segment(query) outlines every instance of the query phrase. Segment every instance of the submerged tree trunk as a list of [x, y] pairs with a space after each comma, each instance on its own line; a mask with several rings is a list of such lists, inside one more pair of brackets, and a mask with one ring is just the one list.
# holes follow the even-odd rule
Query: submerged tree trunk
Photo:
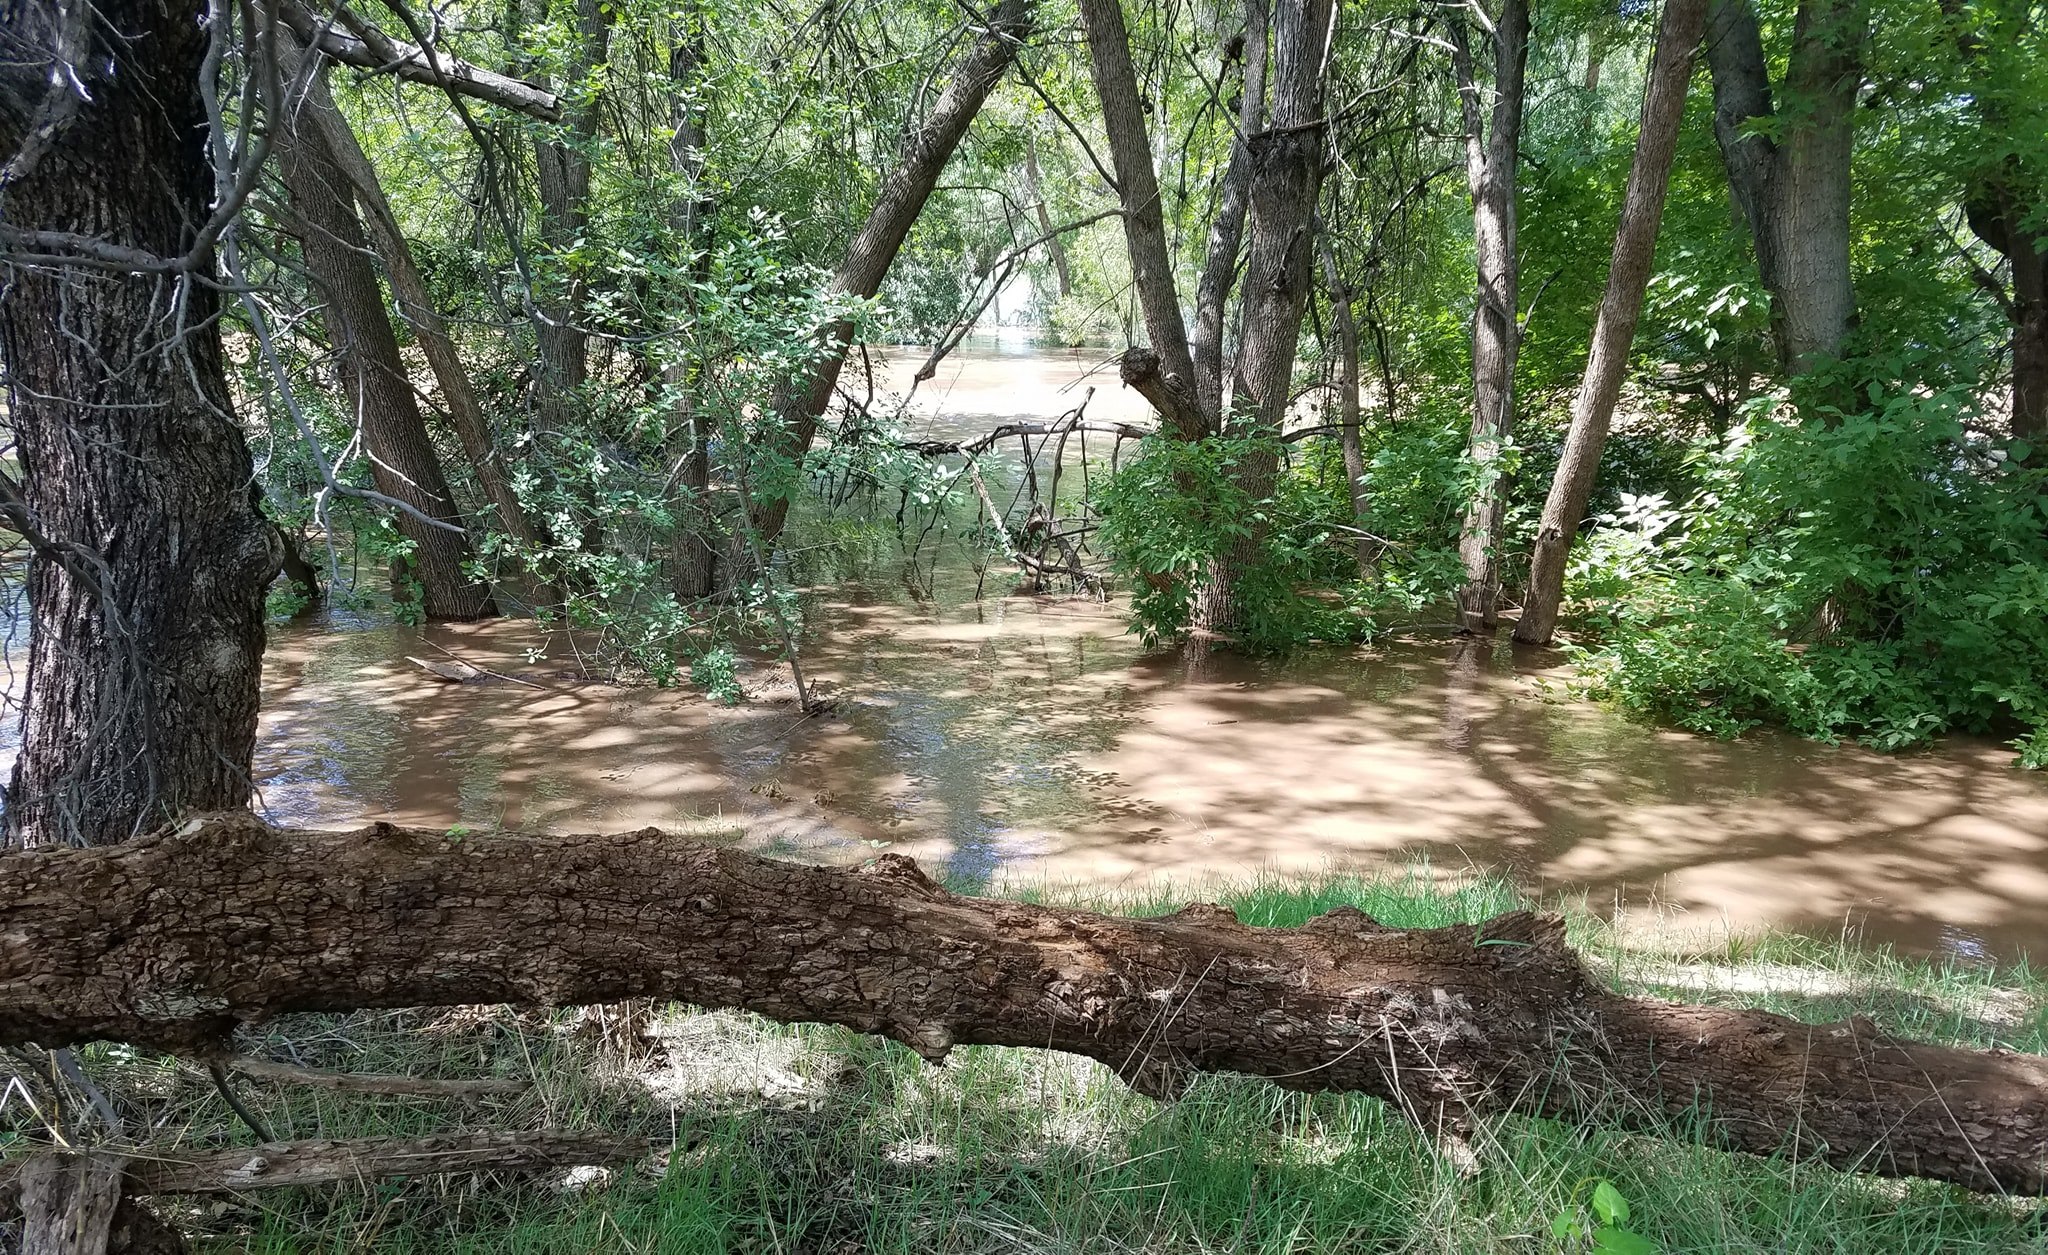
[[[1320, 159], [1326, 148], [1323, 87], [1334, 14], [1333, 0], [1278, 0], [1272, 11], [1273, 82], [1270, 115], [1264, 128], [1246, 137], [1251, 172], [1247, 193], [1249, 238], [1240, 306], [1240, 342], [1229, 409], [1222, 414], [1225, 433], [1265, 437], [1238, 465], [1241, 486], [1255, 502], [1272, 494], [1278, 467], [1277, 443], [1290, 401], [1301, 327], [1315, 270], [1314, 216], [1320, 183]], [[1228, 632], [1240, 627], [1247, 610], [1237, 585], [1264, 549], [1268, 524], [1255, 519], [1236, 545], [1212, 562], [1196, 623], [1206, 630]], [[1265, 5], [1254, 3], [1248, 12], [1264, 21]]]
[[[1706, 43], [1715, 96], [1715, 131], [1734, 196], [1750, 229], [1761, 281], [1771, 296], [1773, 335], [1784, 371], [1800, 375], [1840, 355], [1856, 316], [1849, 248], [1851, 171], [1856, 99], [1862, 83], [1862, 51], [1870, 23], [1865, 0], [1801, 0], [1785, 82], [1785, 109], [1776, 109], [1756, 15], [1749, 0], [1713, 0]], [[1760, 118], [1773, 126], [1775, 137], [1757, 130]]]
[[1458, 596], [1461, 629], [1486, 632], [1495, 626], [1500, 583], [1501, 544], [1507, 486], [1502, 464], [1513, 424], [1513, 386], [1520, 341], [1517, 188], [1530, 18], [1527, 0], [1503, 0], [1491, 34], [1493, 107], [1482, 124], [1481, 93], [1463, 18], [1453, 19], [1454, 59], [1463, 107], [1468, 185], [1473, 205], [1477, 283], [1473, 335], [1473, 410], [1467, 449], [1479, 477], [1461, 526], [1459, 548], [1466, 579]]
[[[908, 129], [899, 144], [897, 165], [885, 176], [872, 209], [839, 263], [829, 287], [830, 293], [864, 299], [874, 297], [954, 152], [991, 91], [999, 83], [1031, 25], [1034, 0], [1002, 0], [988, 17], [988, 24], [959, 62], [951, 81], [923, 121]], [[776, 397], [775, 408], [781, 427], [774, 437], [773, 454], [794, 467], [806, 456], [835, 388], [851, 338], [852, 325], [842, 321], [822, 330], [818, 358], [807, 375]], [[750, 520], [763, 553], [772, 548], [786, 524], [795, 478], [793, 471], [748, 505]]]
[[19, 752], [5, 797], [9, 839], [25, 845], [114, 843], [186, 811], [241, 806], [249, 796], [263, 632], [263, 594], [280, 561], [273, 531], [248, 491], [253, 471], [226, 386], [210, 251], [181, 268], [214, 193], [198, 79], [209, 38], [194, 7], [114, 0], [89, 7], [19, 0], [6, 6], [0, 77], [0, 151], [10, 158], [0, 206], [7, 228], [134, 255], [136, 270], [75, 256], [68, 242], [44, 248], [0, 240], [0, 354], [21, 483], [0, 477], [0, 517], [28, 541], [30, 642]]
[[1215, 905], [1148, 920], [950, 895], [897, 855], [854, 872], [777, 862], [652, 831], [596, 836], [451, 835], [379, 825], [351, 833], [281, 831], [244, 813], [212, 817], [114, 849], [0, 854], [0, 1045], [116, 1039], [186, 1051], [220, 1051], [237, 1024], [291, 1012], [495, 1002], [554, 1007], [651, 996], [885, 1034], [936, 1062], [957, 1045], [1041, 1046], [1100, 1060], [1146, 1094], [1173, 1095], [1198, 1071], [1238, 1071], [1298, 1090], [1356, 1090], [1389, 1100], [1427, 1127], [1462, 1127], [1475, 1117], [1508, 1110], [1657, 1131], [1698, 1113], [1715, 1143], [1759, 1154], [1789, 1150], [1839, 1166], [2030, 1194], [2048, 1191], [2048, 1059], [1902, 1042], [1859, 1020], [1813, 1027], [1770, 1013], [1685, 1006], [1615, 995], [1585, 974], [1555, 918], [1515, 912], [1476, 926], [1400, 931], [1343, 907], [1296, 929], [1246, 927]]
[[352, 128], [335, 104], [325, 75], [314, 75], [296, 120], [299, 126], [313, 125], [356, 197], [370, 240], [383, 265], [401, 316], [412, 329], [434, 375], [453, 430], [462, 445], [479, 487], [491, 502], [505, 534], [524, 547], [537, 547], [542, 539], [514, 492], [504, 460], [495, 445], [482, 405], [444, 319], [440, 315], [376, 173]]
[[1655, 248], [1696, 48], [1703, 32], [1708, 0], [1666, 0], [1645, 92], [1636, 147], [1613, 248], [1609, 274], [1565, 445], [1542, 515], [1532, 557], [1529, 584], [1513, 639], [1524, 644], [1545, 644], [1552, 638], [1562, 595], [1567, 556], [1591, 497], [1601, 455], [1626, 371], [1632, 341], [1655, 258]]
[[413, 547], [404, 573], [419, 586], [423, 614], [432, 619], [471, 619], [495, 613], [488, 586], [466, 572], [472, 553], [404, 365], [347, 178], [305, 108], [286, 111], [278, 138], [281, 171], [297, 226], [303, 258], [323, 303], [322, 313], [377, 490], [413, 508], [394, 512], [394, 523]]

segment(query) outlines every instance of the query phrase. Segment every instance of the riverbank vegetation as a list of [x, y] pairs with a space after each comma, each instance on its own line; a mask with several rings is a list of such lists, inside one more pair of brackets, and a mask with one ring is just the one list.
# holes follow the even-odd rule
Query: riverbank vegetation
[[[1895, 749], [1959, 731], [2010, 739], [2026, 765], [2048, 754], [2043, 342], [2048, 90], [2038, 5], [1826, 2], [1625, 10], [1504, 3], [1484, 10], [1286, 10], [1248, 9], [835, 6], [815, 13], [591, 6], [471, 15], [437, 36], [448, 55], [512, 68], [546, 97], [491, 110], [427, 85], [295, 62], [301, 126], [228, 262], [254, 292], [225, 308], [232, 382], [259, 448], [267, 503], [308, 559], [273, 607], [304, 608], [324, 576], [334, 597], [383, 595], [369, 571], [391, 567], [397, 614], [433, 617], [522, 608], [597, 633], [607, 662], [658, 684], [718, 675], [732, 645], [801, 648], [785, 521], [878, 509], [915, 544], [964, 531], [1028, 585], [1124, 591], [1148, 641], [1212, 632], [1263, 652], [1431, 621], [1568, 642], [1585, 663], [1586, 691], [1647, 717], [1722, 736], [1762, 723]], [[938, 451], [906, 438], [907, 378], [877, 379], [865, 342], [931, 343], [925, 374], [993, 318], [1098, 360], [1152, 403], [1158, 432], [1085, 431], [1087, 413], [1025, 415], [1017, 439]], [[1080, 457], [1098, 464], [1084, 485], [1045, 474]]]
[[[969, 1047], [934, 1069], [905, 1048], [838, 1029], [781, 1026], [748, 1016], [637, 1004], [550, 1015], [502, 1010], [291, 1017], [237, 1040], [243, 1054], [353, 1074], [523, 1082], [518, 1093], [465, 1100], [353, 1095], [272, 1078], [238, 1081], [242, 1102], [275, 1137], [415, 1136], [469, 1127], [647, 1133], [654, 1150], [639, 1163], [510, 1177], [493, 1186], [425, 1180], [264, 1192], [235, 1203], [174, 1206], [170, 1213], [224, 1251], [1040, 1251], [1579, 1251], [1592, 1246], [1554, 1236], [1556, 1222], [1595, 1221], [1591, 1195], [1605, 1181], [1627, 1202], [1626, 1228], [1665, 1252], [1745, 1250], [2006, 1252], [2039, 1243], [2037, 1207], [1921, 1183], [1880, 1182], [1809, 1164], [1726, 1155], [1683, 1117], [1655, 1135], [1622, 1135], [1521, 1117], [1479, 1119], [1460, 1143], [1436, 1140], [1385, 1104], [1355, 1096], [1294, 1094], [1246, 1077], [1210, 1077], [1171, 1105], [1137, 1096], [1100, 1065], [1040, 1051]], [[1718, 1004], [1765, 1006], [1814, 1023], [1867, 1015], [1886, 1030], [1924, 1039], [2041, 1051], [2048, 990], [2031, 970], [1906, 961], [1854, 943], [1766, 937], [1721, 937], [1652, 952], [1622, 947], [1604, 922], [1573, 910], [1573, 941], [1615, 988]], [[1415, 870], [1371, 880], [1336, 876], [1214, 884], [1135, 897], [1080, 893], [1090, 907], [1144, 916], [1206, 895], [1253, 923], [1293, 925], [1345, 904], [1399, 928], [1481, 922], [1521, 904], [1506, 883]], [[199, 1070], [147, 1052], [93, 1050], [85, 1062], [167, 1139], [165, 1153], [251, 1143], [251, 1135]]]
[[[783, 1040], [861, 1060], [805, 1179], [760, 1122], [669, 1144], [708, 1166], [539, 1219], [572, 1236], [738, 1223], [756, 1245], [1080, 1242], [1292, 1246], [1397, 1240], [1395, 1207], [1433, 1206], [1445, 1242], [1629, 1249], [1645, 1227], [1672, 1243], [1820, 1240], [1862, 1225], [1881, 1243], [2007, 1246], [2030, 1213], [1995, 1196], [2048, 1193], [2048, 1076], [2035, 1017], [2008, 1033], [1943, 1019], [1945, 976], [1920, 974], [1904, 1028], [2022, 1052], [1910, 1041], [1861, 1016], [1811, 1028], [1766, 1012], [1620, 996], [1588, 973], [1557, 919], [1521, 910], [1444, 928], [1390, 928], [1340, 905], [1292, 929], [1252, 929], [1211, 904], [1148, 920], [951, 895], [893, 853], [850, 871], [750, 855], [652, 830], [563, 836], [376, 825], [346, 834], [279, 828], [250, 812], [267, 620], [329, 600], [416, 622], [528, 614], [615, 677], [734, 695], [743, 651], [785, 661], [801, 722], [831, 708], [806, 680], [802, 591], [832, 557], [804, 542], [888, 520], [911, 573], [932, 538], [965, 540], [1018, 591], [1127, 595], [1134, 629], [1153, 644], [1279, 652], [1418, 623], [1576, 650], [1587, 690], [1641, 715], [1720, 735], [1765, 723], [1897, 749], [1956, 731], [2001, 737], [2031, 766], [2048, 758], [2048, 13], [2035, 0], [1581, 0], [1130, 2], [515, 0], [507, 6], [18, 0], [0, 31], [0, 332], [8, 444], [0, 500], [29, 621], [0, 870], [0, 1047], [38, 1051], [63, 1098], [0, 1188], [32, 1251], [182, 1248], [137, 1198], [402, 1167], [420, 1148], [296, 1146], [167, 1167], [72, 1051], [110, 1038], [198, 1059], [232, 1110], [227, 1038], [278, 1017], [511, 1003], [531, 1015], [634, 998], [692, 1002], [891, 1038], [935, 1066], [963, 1047], [1047, 1048], [1108, 1064], [1134, 1098], [1067, 1064], [970, 1054], [987, 1092], [828, 1032]], [[1095, 347], [1096, 385], [1055, 414], [1002, 412], [948, 438], [909, 429], [915, 392], [981, 325]], [[1075, 1158], [1017, 1144], [1066, 1112], [1085, 1126]], [[365, 1204], [363, 1242], [414, 1223], [401, 1191]], [[875, 347], [912, 340], [927, 354], [906, 380], [875, 371]], [[539, 1017], [471, 1040], [525, 1048], [556, 1028]], [[1137, 416], [1090, 412], [1112, 387], [1143, 399]], [[1223, 1073], [1342, 1095], [1292, 1099]]]

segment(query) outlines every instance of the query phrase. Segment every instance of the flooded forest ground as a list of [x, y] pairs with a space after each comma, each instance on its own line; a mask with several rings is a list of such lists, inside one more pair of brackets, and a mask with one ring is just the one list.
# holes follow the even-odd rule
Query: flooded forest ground
[[[829, 715], [798, 717], [784, 670], [762, 654], [740, 676], [751, 700], [726, 710], [696, 694], [594, 681], [573, 639], [521, 619], [415, 628], [334, 612], [272, 630], [257, 767], [261, 808], [279, 822], [328, 827], [375, 818], [428, 826], [572, 831], [678, 826], [790, 857], [850, 862], [892, 849], [967, 888], [1126, 894], [1281, 872], [1372, 871], [1423, 860], [1442, 872], [1503, 871], [1536, 895], [1579, 899], [1641, 939], [1694, 945], [1770, 927], [1974, 960], [2010, 960], [2041, 951], [2048, 905], [2048, 787], [1994, 743], [1955, 742], [1897, 757], [1762, 732], [1726, 742], [1644, 726], [1572, 697], [1562, 655], [1461, 638], [1428, 623], [1369, 648], [1314, 648], [1280, 660], [1140, 648], [1114, 599], [1016, 594], [1013, 570], [953, 540], [906, 554], [885, 518], [823, 563], [806, 593], [805, 669], [836, 702]], [[910, 436], [961, 440], [1021, 416], [1046, 419], [1087, 399], [1091, 420], [1136, 421], [1144, 406], [1088, 353], [956, 354], [910, 403]], [[509, 678], [443, 684], [411, 660], [447, 652]], [[882, 383], [898, 387], [921, 355], [904, 350], [879, 357]]]

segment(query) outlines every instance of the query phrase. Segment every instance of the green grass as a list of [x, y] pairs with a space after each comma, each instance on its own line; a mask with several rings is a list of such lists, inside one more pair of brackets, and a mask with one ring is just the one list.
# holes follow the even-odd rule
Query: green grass
[[[1681, 1121], [1659, 1136], [1628, 1135], [1511, 1117], [1486, 1122], [1461, 1158], [1414, 1129], [1381, 1102], [1353, 1095], [1296, 1095], [1244, 1077], [1208, 1077], [1170, 1106], [1137, 1097], [1095, 1064], [1042, 1051], [972, 1048], [933, 1069], [902, 1048], [835, 1028], [778, 1026], [749, 1016], [670, 1009], [652, 1015], [645, 1038], [616, 1011], [519, 1015], [506, 1011], [307, 1017], [279, 1024], [246, 1047], [324, 1067], [532, 1078], [530, 1094], [481, 1107], [418, 1099], [365, 1099], [249, 1083], [244, 1094], [282, 1136], [421, 1133], [453, 1126], [640, 1129], [673, 1148], [665, 1158], [581, 1184], [464, 1177], [252, 1195], [244, 1202], [192, 1205], [183, 1216], [218, 1251], [305, 1252], [1061, 1252], [1551, 1252], [1571, 1249], [1549, 1235], [1552, 1219], [1583, 1201], [1593, 1179], [1611, 1180], [1633, 1206], [1632, 1226], [1667, 1252], [2048, 1252], [2041, 1207], [1924, 1182], [1887, 1181], [1714, 1151]], [[1859, 1013], [1914, 1036], [2043, 1052], [2048, 988], [2033, 971], [1922, 964], [1842, 945], [1773, 936], [1678, 959], [1627, 952], [1598, 920], [1574, 916], [1573, 936], [1593, 965], [1623, 987], [1824, 1019]], [[1213, 894], [1252, 924], [1293, 924], [1341, 903], [1402, 927], [1480, 920], [1521, 903], [1504, 883], [1440, 879], [1420, 868], [1390, 879], [1256, 880]], [[197, 1075], [156, 1058], [98, 1053], [89, 1065], [166, 1133], [200, 1144], [251, 1140]], [[1157, 896], [1087, 905], [1156, 914], [1181, 903]]]

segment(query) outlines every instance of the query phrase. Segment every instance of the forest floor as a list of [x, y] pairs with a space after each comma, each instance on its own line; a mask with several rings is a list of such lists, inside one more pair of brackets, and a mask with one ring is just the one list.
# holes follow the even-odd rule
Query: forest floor
[[[2048, 1205], [1714, 1152], [1681, 1120], [1663, 1136], [1626, 1135], [1519, 1118], [1486, 1121], [1463, 1148], [1436, 1142], [1377, 1099], [1299, 1094], [1240, 1077], [1210, 1077], [1168, 1106], [1135, 1096], [1098, 1064], [1039, 1050], [968, 1048], [934, 1069], [900, 1046], [834, 1028], [780, 1026], [748, 1015], [620, 1006], [556, 1014], [476, 1011], [293, 1017], [242, 1043], [244, 1051], [306, 1066], [455, 1078], [510, 1077], [532, 1082], [524, 1095], [478, 1100], [366, 1097], [246, 1080], [240, 1093], [277, 1137], [414, 1135], [460, 1128], [640, 1130], [665, 1149], [642, 1164], [514, 1179], [475, 1175], [267, 1192], [232, 1201], [174, 1203], [172, 1213], [213, 1251], [308, 1252], [1105, 1252], [1540, 1252], [1593, 1250], [1553, 1237], [1553, 1221], [1584, 1211], [1596, 1182], [1609, 1181], [1631, 1205], [1628, 1226], [1666, 1252], [2048, 1252]], [[1624, 951], [1604, 923], [1581, 912], [1571, 922], [1581, 953], [1620, 988], [1692, 1001], [1762, 1006], [1813, 1021], [1862, 1014], [1910, 1036], [2048, 1053], [2048, 977], [2030, 970], [1911, 961], [1845, 944], [1782, 936], [1733, 941], [1697, 954]], [[1251, 924], [1292, 924], [1344, 902], [1400, 927], [1480, 920], [1519, 904], [1513, 889], [1495, 880], [1447, 881], [1416, 868], [1396, 878], [1249, 882], [1218, 896]], [[85, 1061], [114, 1092], [147, 1110], [159, 1140], [209, 1146], [253, 1141], [197, 1069], [170, 1060], [101, 1048]], [[1179, 904], [1152, 899], [1117, 904], [1131, 913], [1155, 913]]]

